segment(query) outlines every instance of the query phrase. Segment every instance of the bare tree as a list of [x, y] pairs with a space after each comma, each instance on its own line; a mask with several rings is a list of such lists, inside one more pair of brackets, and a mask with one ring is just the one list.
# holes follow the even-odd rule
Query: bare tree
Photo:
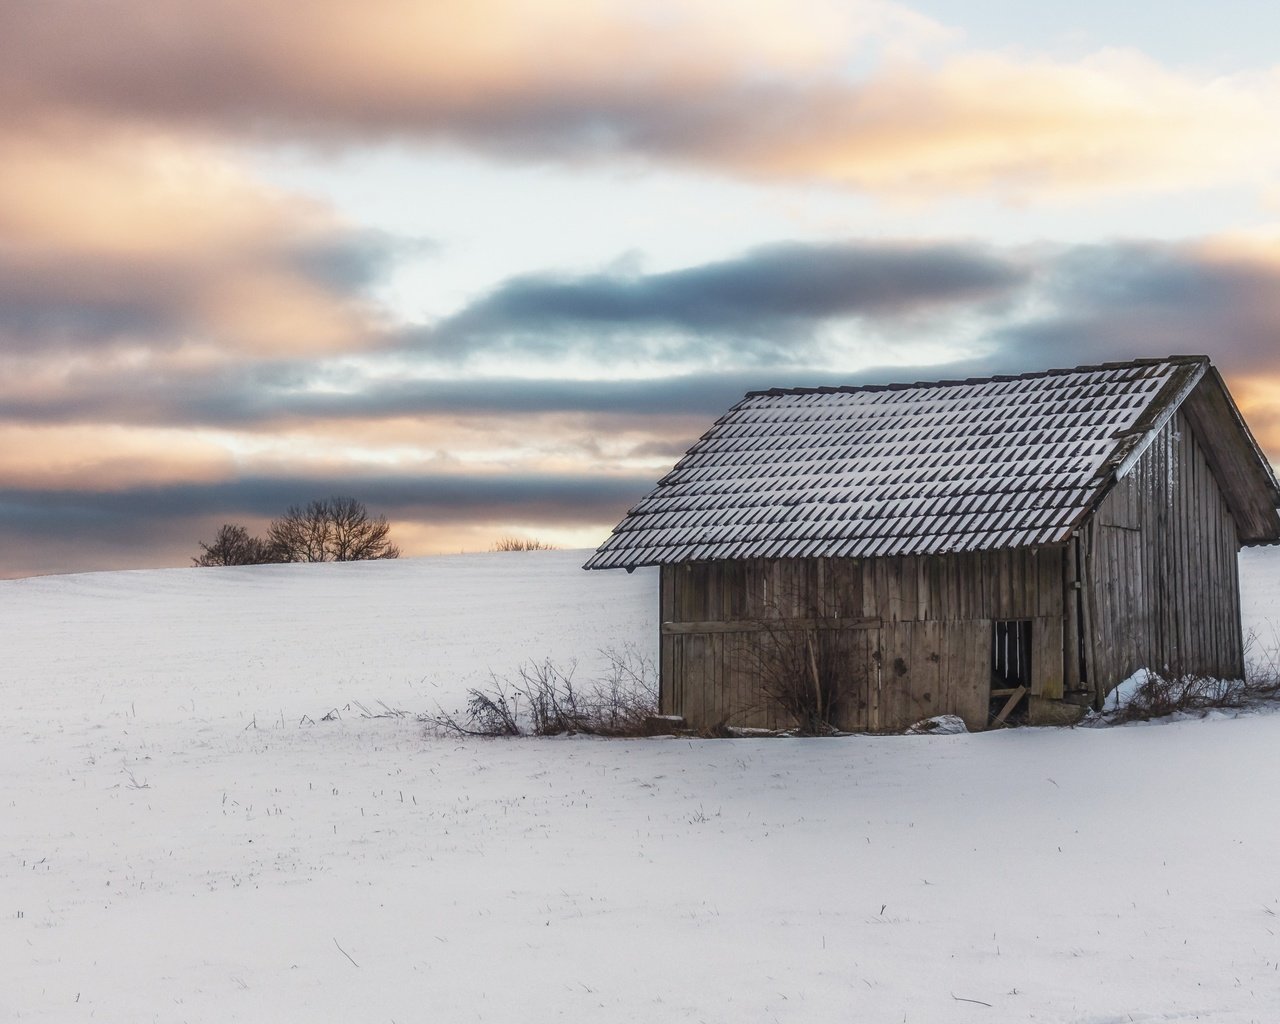
[[243, 525], [227, 523], [222, 525], [211, 544], [200, 542], [202, 554], [192, 559], [196, 566], [232, 566], [271, 563], [283, 560], [269, 542], [253, 535]]
[[327, 499], [310, 501], [305, 507], [291, 506], [284, 515], [272, 521], [266, 540], [280, 555], [282, 561], [297, 562], [350, 561], [398, 558], [401, 550], [389, 540], [389, 525], [385, 516], [371, 517], [365, 505], [353, 497], [334, 496]]

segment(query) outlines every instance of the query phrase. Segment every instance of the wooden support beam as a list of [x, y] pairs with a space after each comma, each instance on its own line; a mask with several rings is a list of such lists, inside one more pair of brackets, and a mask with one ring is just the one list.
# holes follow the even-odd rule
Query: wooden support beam
[[879, 618], [784, 618], [780, 619], [748, 619], [732, 621], [718, 621], [662, 622], [661, 632], [666, 635], [741, 633], [814, 629], [827, 630], [845, 630], [878, 629], [882, 626]]
[[[1024, 686], [1019, 686], [1011, 692], [1008, 699], [1002, 709], [997, 715], [993, 723], [995, 725], [1003, 725], [1005, 720], [1019, 702], [1028, 693], [1028, 689]], [[1003, 695], [1003, 694], [993, 690], [993, 695]]]

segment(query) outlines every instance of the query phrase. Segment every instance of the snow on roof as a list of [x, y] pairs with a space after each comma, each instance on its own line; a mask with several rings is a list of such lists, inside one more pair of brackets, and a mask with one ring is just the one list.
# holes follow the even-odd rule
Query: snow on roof
[[598, 569], [750, 557], [865, 557], [1014, 548], [1064, 542], [1122, 465], [1132, 461], [1210, 366], [1205, 356], [1182, 356], [977, 379], [856, 387], [796, 388], [751, 392], [717, 421], [645, 498], [635, 505], [584, 567]]

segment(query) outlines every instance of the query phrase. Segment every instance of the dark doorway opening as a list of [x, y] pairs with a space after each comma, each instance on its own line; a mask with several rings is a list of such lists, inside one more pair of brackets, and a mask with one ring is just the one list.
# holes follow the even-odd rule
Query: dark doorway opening
[[1032, 624], [1030, 620], [997, 620], [993, 622], [991, 665], [990, 722], [997, 726], [1005, 724], [1014, 716], [1014, 720], [1021, 720], [1020, 715], [1025, 710], [1024, 699], [1030, 690], [1032, 666], [1031, 650]]

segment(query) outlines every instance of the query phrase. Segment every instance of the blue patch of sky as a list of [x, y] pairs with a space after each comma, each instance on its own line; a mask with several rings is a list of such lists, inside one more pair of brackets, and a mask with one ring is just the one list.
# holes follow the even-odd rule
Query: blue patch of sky
[[1160, 62], [1178, 68], [1198, 68], [1219, 73], [1270, 68], [1280, 63], [1280, 4], [1270, 0], [1162, 0], [1158, 2], [1121, 3], [1114, 0], [1076, 0], [1070, 3], [1031, 3], [1024, 0], [913, 0], [908, 7], [964, 32], [964, 44], [975, 47], [1014, 48], [1070, 58], [1112, 47], [1135, 49]]

